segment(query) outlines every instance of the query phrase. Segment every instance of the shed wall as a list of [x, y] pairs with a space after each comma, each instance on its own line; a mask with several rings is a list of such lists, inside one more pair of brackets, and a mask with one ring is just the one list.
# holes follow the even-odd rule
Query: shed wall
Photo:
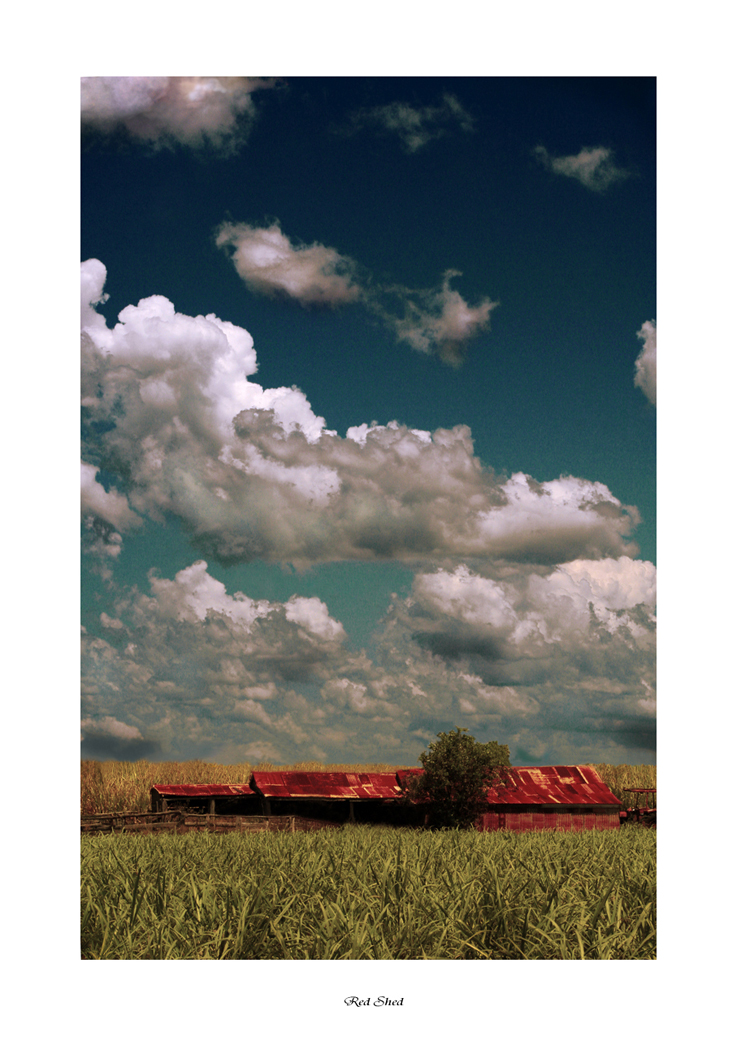
[[618, 810], [606, 807], [562, 808], [548, 808], [521, 807], [514, 809], [500, 809], [482, 814], [477, 825], [480, 831], [494, 831], [501, 830], [522, 831], [563, 830], [568, 831], [607, 830], [618, 829], [620, 825]]

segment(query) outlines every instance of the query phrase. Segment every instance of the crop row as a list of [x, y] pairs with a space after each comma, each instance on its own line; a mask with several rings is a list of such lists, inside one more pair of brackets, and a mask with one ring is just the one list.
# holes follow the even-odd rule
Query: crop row
[[[253, 768], [250, 764], [222, 765], [199, 761], [150, 763], [146, 761], [131, 762], [83, 760], [81, 766], [81, 813], [88, 814], [127, 811], [136, 812], [148, 810], [150, 805], [150, 787], [155, 784], [181, 784], [204, 783], [243, 784], [249, 781]], [[596, 768], [604, 781], [627, 806], [633, 806], [630, 795], [623, 790], [627, 786], [651, 787], [655, 785], [656, 768], [652, 765], [635, 766], [598, 764]], [[392, 772], [396, 767], [383, 764], [326, 764], [306, 761], [283, 768], [301, 770], [369, 771]], [[283, 769], [281, 765], [258, 762], [259, 770]]]
[[655, 957], [655, 833], [640, 829], [609, 832], [527, 834], [417, 831], [348, 826], [340, 830], [290, 834], [159, 836], [103, 836], [82, 838], [82, 957], [86, 959], [649, 959]]

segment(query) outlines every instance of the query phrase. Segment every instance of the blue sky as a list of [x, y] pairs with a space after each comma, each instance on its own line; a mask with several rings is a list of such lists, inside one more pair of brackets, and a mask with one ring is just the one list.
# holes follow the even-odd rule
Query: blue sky
[[97, 79], [83, 81], [82, 149], [83, 497], [83, 756], [123, 758], [412, 763], [438, 731], [464, 725], [478, 738], [508, 742], [514, 763], [655, 762], [655, 83], [654, 79], [336, 78], [291, 80]]

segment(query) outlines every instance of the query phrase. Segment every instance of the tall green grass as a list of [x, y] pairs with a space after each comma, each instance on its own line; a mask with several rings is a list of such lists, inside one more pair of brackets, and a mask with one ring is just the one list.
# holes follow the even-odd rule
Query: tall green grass
[[416, 831], [348, 826], [339, 830], [289, 834], [160, 836], [102, 836], [82, 838], [82, 958], [89, 959], [648, 959], [655, 958], [655, 833], [637, 828], [608, 832], [526, 834]]
[[629, 787], [650, 788], [656, 788], [656, 765], [623, 765], [595, 764], [594, 766], [601, 778], [614, 794], [627, 807], [635, 807], [636, 796], [624, 790]]

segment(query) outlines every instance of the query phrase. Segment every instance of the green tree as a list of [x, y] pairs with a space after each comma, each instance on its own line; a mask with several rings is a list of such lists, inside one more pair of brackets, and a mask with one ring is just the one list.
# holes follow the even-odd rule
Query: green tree
[[486, 807], [488, 789], [505, 783], [509, 765], [509, 747], [496, 742], [480, 743], [462, 727], [452, 731], [439, 733], [437, 741], [429, 745], [428, 750], [419, 756], [424, 771], [408, 783], [408, 797], [413, 804], [423, 806], [433, 827], [471, 827]]

